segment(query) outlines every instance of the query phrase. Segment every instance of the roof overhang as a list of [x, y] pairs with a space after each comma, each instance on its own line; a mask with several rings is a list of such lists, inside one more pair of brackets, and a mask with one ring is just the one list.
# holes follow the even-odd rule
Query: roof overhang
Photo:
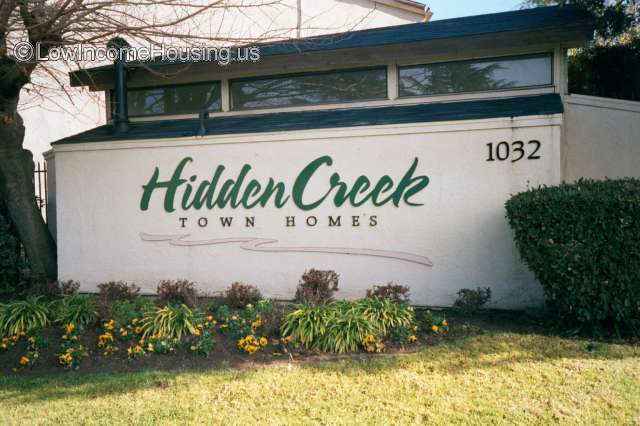
[[63, 145], [99, 142], [110, 142], [128, 140], [170, 139], [191, 138], [199, 136], [202, 125], [206, 130], [206, 136], [289, 131], [389, 125], [416, 123], [426, 123], [534, 116], [547, 116], [564, 113], [563, 105], [559, 94], [542, 95], [454, 102], [405, 105], [327, 110], [282, 112], [217, 118], [213, 117], [202, 122], [198, 119], [168, 120], [148, 122], [132, 122], [128, 133], [114, 134], [112, 125], [104, 125], [57, 141], [52, 144], [54, 148]]
[[[330, 69], [408, 61], [415, 57], [444, 56], [450, 54], [474, 56], [502, 49], [527, 49], [533, 46], [558, 46], [567, 48], [583, 46], [593, 38], [594, 25], [592, 16], [581, 9], [567, 6], [541, 8], [388, 27], [261, 44], [261, 58], [259, 62], [243, 63], [233, 62], [225, 67], [209, 62], [165, 62], [127, 63], [131, 70], [129, 81], [130, 87], [152, 84], [163, 81], [162, 73], [172, 75], [172, 83], [189, 82], [222, 78], [226, 75], [265, 75], [270, 73], [295, 72], [324, 69]], [[113, 71], [111, 65], [71, 72], [70, 77], [72, 87], [87, 86], [94, 90], [106, 90], [113, 86]]]

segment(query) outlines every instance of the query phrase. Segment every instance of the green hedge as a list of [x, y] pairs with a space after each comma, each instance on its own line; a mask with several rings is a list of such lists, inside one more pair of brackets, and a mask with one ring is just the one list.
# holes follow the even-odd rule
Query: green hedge
[[593, 332], [604, 327], [614, 327], [617, 332], [640, 335], [640, 180], [633, 179], [598, 181], [582, 180], [572, 184], [564, 184], [554, 187], [542, 187], [515, 195], [506, 204], [507, 216], [515, 234], [515, 240], [522, 259], [535, 274], [543, 287], [549, 304], [562, 320], [569, 321]]

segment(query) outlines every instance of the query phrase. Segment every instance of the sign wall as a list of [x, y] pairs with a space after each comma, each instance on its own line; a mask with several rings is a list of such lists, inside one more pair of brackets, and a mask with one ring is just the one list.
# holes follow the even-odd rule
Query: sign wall
[[101, 281], [120, 280], [135, 282], [152, 294], [159, 280], [184, 278], [196, 281], [202, 290], [213, 293], [238, 280], [257, 285], [266, 296], [291, 299], [300, 276], [308, 268], [332, 269], [340, 274], [340, 297], [361, 297], [368, 287], [393, 281], [410, 287], [413, 304], [450, 305], [459, 289], [480, 286], [492, 286], [496, 307], [519, 307], [541, 303], [541, 290], [519, 259], [503, 212], [507, 197], [532, 185], [559, 183], [560, 177], [560, 116], [427, 124], [387, 126], [166, 140], [107, 142], [60, 146], [55, 148], [57, 224], [60, 280], [80, 280], [83, 290], [94, 290]]

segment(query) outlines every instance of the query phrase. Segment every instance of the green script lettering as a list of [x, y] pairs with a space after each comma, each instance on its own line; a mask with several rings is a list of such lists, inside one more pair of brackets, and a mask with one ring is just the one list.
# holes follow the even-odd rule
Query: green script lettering
[[[143, 191], [140, 203], [141, 210], [147, 211], [153, 194], [156, 190], [164, 190], [163, 206], [166, 213], [175, 211], [176, 196], [180, 190], [180, 207], [184, 210], [194, 209], [199, 210], [205, 206], [210, 210], [217, 208], [222, 209], [226, 207], [251, 209], [258, 206], [266, 207], [271, 201], [276, 208], [283, 208], [290, 198], [295, 206], [305, 211], [312, 210], [321, 205], [329, 197], [333, 198], [333, 203], [337, 208], [347, 204], [357, 208], [370, 201], [374, 206], [382, 206], [390, 202], [397, 207], [403, 203], [409, 206], [423, 206], [412, 199], [430, 184], [429, 176], [417, 175], [418, 158], [414, 158], [412, 164], [397, 183], [388, 175], [384, 175], [376, 181], [364, 175], [358, 176], [352, 184], [345, 182], [339, 173], [334, 171], [324, 183], [319, 170], [324, 166], [333, 166], [333, 159], [329, 156], [323, 156], [314, 160], [304, 167], [296, 178], [289, 194], [286, 184], [271, 177], [265, 185], [250, 177], [252, 167], [245, 163], [235, 179], [223, 179], [224, 166], [218, 164], [210, 180], [199, 180], [196, 174], [187, 175], [189, 179], [182, 177], [187, 165], [193, 162], [193, 158], [185, 157], [178, 164], [168, 180], [161, 181], [159, 167], [155, 167], [153, 174], [148, 183], [142, 186]], [[305, 194], [312, 183], [314, 187], [325, 186], [324, 194], [314, 200], [305, 199]]]

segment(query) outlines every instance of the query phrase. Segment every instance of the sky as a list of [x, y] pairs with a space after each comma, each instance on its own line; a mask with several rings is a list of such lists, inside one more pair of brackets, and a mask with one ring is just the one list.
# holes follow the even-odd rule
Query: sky
[[506, 11], [519, 10], [523, 0], [419, 0], [423, 3], [429, 6], [434, 13], [433, 20], [446, 19], [450, 18]]

